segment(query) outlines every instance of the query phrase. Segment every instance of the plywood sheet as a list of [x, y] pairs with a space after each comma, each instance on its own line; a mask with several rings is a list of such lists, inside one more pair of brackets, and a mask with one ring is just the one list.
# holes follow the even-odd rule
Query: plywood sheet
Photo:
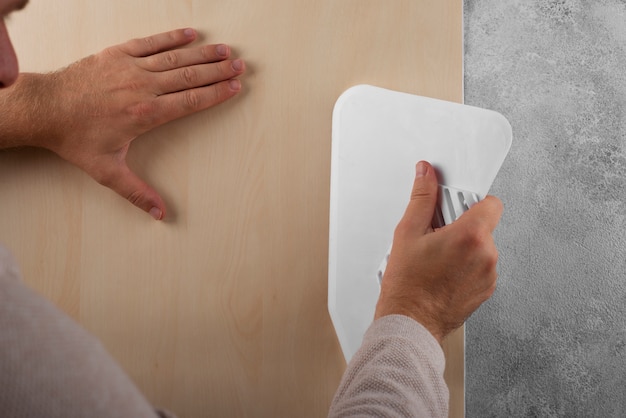
[[[154, 404], [176, 411], [181, 416], [325, 416], [345, 366], [326, 308], [331, 120], [332, 105], [343, 90], [360, 82], [453, 101], [462, 101], [462, 5], [460, 0], [408, 0], [262, 1], [161, 0], [86, 2], [79, 0], [58, 0], [54, 2], [35, 1], [11, 19], [9, 26], [24, 71], [50, 71], [115, 43], [179, 27], [193, 26], [203, 33], [205, 43], [225, 42], [249, 65], [240, 96], [220, 106], [170, 124], [140, 138], [131, 146], [130, 165], [162, 194], [170, 211], [167, 221], [159, 223], [53, 155], [35, 150], [0, 152], [0, 238], [19, 259], [25, 280], [98, 336]], [[463, 383], [462, 334], [456, 333], [448, 347], [448, 375], [452, 396], [452, 416], [462, 415]]]

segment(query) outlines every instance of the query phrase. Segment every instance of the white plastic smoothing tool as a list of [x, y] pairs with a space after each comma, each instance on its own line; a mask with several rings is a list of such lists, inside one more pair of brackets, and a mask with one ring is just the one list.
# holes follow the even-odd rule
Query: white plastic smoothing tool
[[421, 160], [429, 161], [436, 169], [440, 186], [438, 210], [433, 221], [437, 227], [453, 222], [475, 203], [485, 197], [511, 145], [512, 133], [509, 122], [498, 112], [359, 84], [345, 91], [336, 102], [333, 113], [329, 253], [329, 311], [345, 357], [348, 362], [360, 345], [365, 331], [372, 321], [394, 230], [407, 205], [414, 178], [415, 164]]

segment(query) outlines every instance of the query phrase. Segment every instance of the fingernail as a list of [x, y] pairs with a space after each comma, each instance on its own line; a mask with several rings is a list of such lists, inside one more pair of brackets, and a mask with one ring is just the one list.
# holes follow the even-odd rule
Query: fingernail
[[421, 161], [417, 164], [416, 169], [416, 177], [422, 177], [426, 175], [428, 171], [428, 165], [423, 161]]
[[156, 207], [152, 207], [149, 212], [150, 215], [156, 220], [161, 220], [162, 216], [162, 211]]
[[239, 59], [235, 60], [231, 63], [233, 70], [237, 71], [241, 71], [243, 68], [243, 61]]
[[184, 30], [184, 34], [186, 37], [190, 37], [194, 36], [195, 32], [193, 29], [189, 28], [185, 29]]
[[225, 45], [221, 44], [216, 46], [216, 52], [218, 56], [226, 57], [228, 54], [228, 47]]
[[241, 89], [241, 82], [237, 79], [233, 79], [229, 81], [229, 85], [231, 89], [231, 90], [238, 91]]

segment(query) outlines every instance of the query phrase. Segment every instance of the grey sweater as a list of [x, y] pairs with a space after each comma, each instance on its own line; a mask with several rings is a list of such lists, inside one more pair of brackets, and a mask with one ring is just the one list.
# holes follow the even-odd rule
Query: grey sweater
[[394, 315], [381, 318], [372, 323], [365, 335], [362, 345], [350, 362], [331, 406], [329, 417], [447, 417], [449, 396], [448, 389], [443, 378], [445, 360], [442, 349], [434, 337], [419, 323], [405, 316]]
[[[6, 250], [0, 245], [0, 389], [0, 410], [3, 416], [18, 417], [139, 417], [172, 416], [164, 411], [155, 411], [122, 370], [95, 339], [50, 303], [28, 288], [21, 282], [16, 264]], [[440, 346], [422, 325], [404, 316], [388, 316], [375, 321], [366, 333], [362, 346], [347, 368], [330, 410], [330, 417], [365, 416], [398, 417], [446, 417], [448, 407], [448, 391], [443, 379], [444, 357]]]

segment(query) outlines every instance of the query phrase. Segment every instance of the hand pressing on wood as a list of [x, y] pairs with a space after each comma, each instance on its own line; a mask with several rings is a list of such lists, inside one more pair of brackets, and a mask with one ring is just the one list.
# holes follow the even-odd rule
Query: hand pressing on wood
[[159, 194], [129, 169], [125, 159], [131, 142], [140, 135], [168, 122], [216, 105], [236, 95], [241, 90], [241, 84], [237, 77], [245, 72], [245, 63], [239, 59], [230, 59], [231, 51], [228, 45], [207, 45], [190, 48], [181, 48], [198, 38], [194, 29], [180, 29], [139, 39], [135, 39], [103, 50], [54, 73], [46, 74], [23, 73], [11, 87], [0, 90], [0, 107], [4, 110], [0, 121], [0, 148], [19, 146], [36, 146], [46, 148], [79, 167], [100, 183], [110, 188], [159, 221], [165, 216], [165, 206]]
[[440, 343], [446, 335], [463, 324], [466, 319], [485, 301], [491, 296], [495, 289], [497, 277], [496, 267], [498, 254], [491, 234], [499, 222], [502, 211], [502, 203], [491, 195], [476, 204], [453, 223], [434, 231], [431, 224], [437, 200], [438, 186], [436, 175], [432, 165], [421, 161], [416, 168], [416, 175], [409, 204], [395, 231], [392, 249], [381, 287], [381, 292], [376, 309], [375, 318], [393, 314], [407, 315], [425, 326]]

